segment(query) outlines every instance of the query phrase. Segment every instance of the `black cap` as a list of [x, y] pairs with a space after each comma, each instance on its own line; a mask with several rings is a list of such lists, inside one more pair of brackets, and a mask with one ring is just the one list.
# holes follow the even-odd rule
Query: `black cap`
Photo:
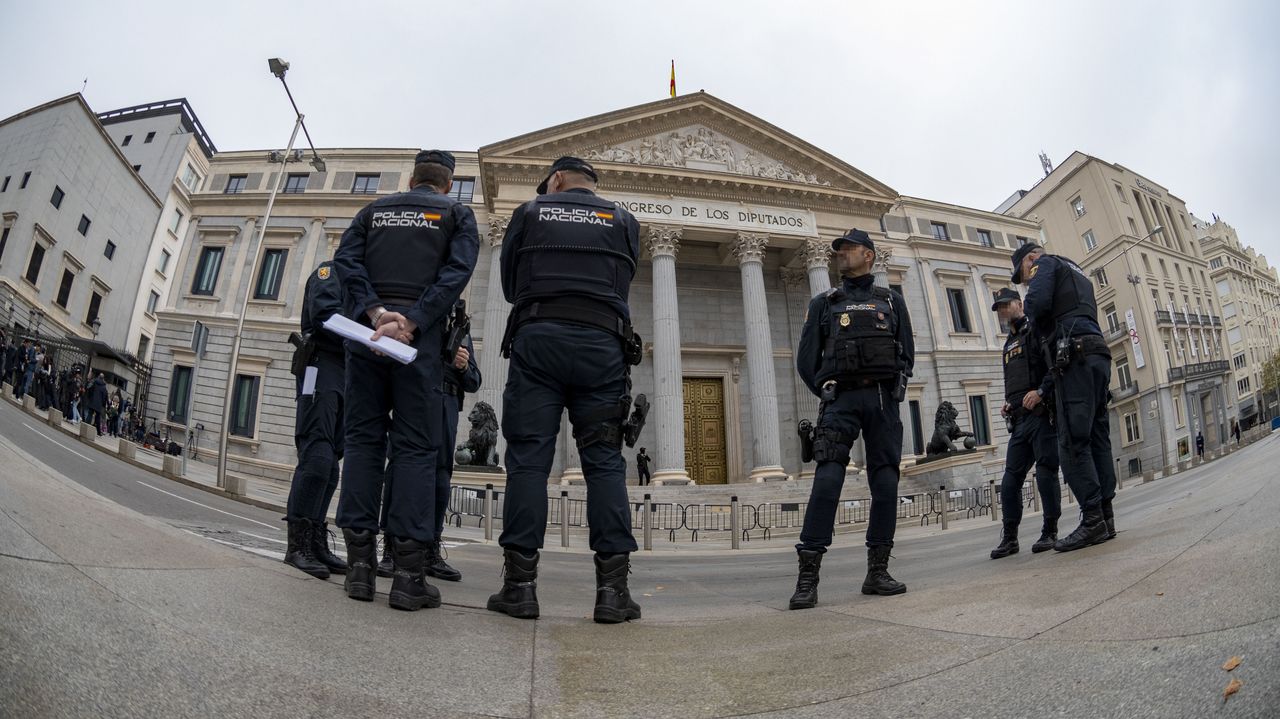
[[1043, 249], [1041, 246], [1033, 242], [1029, 242], [1016, 249], [1012, 256], [1012, 263], [1013, 271], [1011, 279], [1014, 284], [1022, 284], [1021, 273], [1021, 265], [1024, 258], [1033, 251]]
[[831, 245], [833, 250], [839, 250], [840, 243], [848, 243], [862, 246], [875, 252], [875, 247], [873, 242], [867, 232], [859, 229], [851, 229], [844, 235], [833, 240]]
[[426, 163], [440, 164], [448, 168], [451, 172], [455, 169], [456, 163], [454, 156], [450, 152], [439, 150], [425, 150], [418, 153], [415, 157], [415, 164]]
[[556, 172], [564, 170], [571, 170], [580, 172], [588, 176], [594, 181], [598, 181], [598, 175], [592, 166], [585, 161], [579, 158], [571, 156], [564, 156], [559, 158], [553, 163], [547, 176], [536, 189], [537, 195], [546, 194], [549, 180], [552, 175]]
[[1011, 288], [1003, 288], [993, 294], [993, 304], [991, 308], [994, 312], [1002, 304], [1013, 301], [1020, 301], [1021, 297], [1017, 291]]

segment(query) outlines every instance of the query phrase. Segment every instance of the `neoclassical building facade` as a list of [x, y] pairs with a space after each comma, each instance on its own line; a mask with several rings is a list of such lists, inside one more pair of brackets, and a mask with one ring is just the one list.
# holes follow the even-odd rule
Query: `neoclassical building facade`
[[[733, 483], [805, 476], [794, 426], [800, 418], [815, 418], [818, 402], [795, 376], [793, 355], [809, 300], [836, 281], [830, 266], [830, 241], [855, 226], [872, 234], [881, 255], [878, 271], [907, 299], [916, 335], [917, 365], [902, 407], [904, 464], [923, 451], [938, 403], [949, 400], [960, 412], [960, 423], [978, 434], [988, 475], [999, 473], [1006, 431], [1000, 418], [1002, 329], [990, 308], [991, 292], [1009, 285], [1009, 254], [1022, 242], [1041, 239], [1039, 225], [1029, 220], [905, 196], [841, 159], [704, 92], [598, 115], [488, 145], [475, 152], [459, 152], [454, 194], [474, 208], [482, 231], [482, 251], [466, 294], [484, 384], [467, 402], [486, 401], [500, 411], [507, 366], [497, 350], [510, 309], [497, 282], [502, 234], [516, 206], [532, 199], [552, 160], [567, 153], [590, 159], [600, 175], [599, 194], [627, 208], [641, 221], [643, 255], [631, 292], [633, 323], [645, 342], [645, 361], [632, 372], [635, 392], [648, 394], [654, 405], [640, 442], [654, 460], [654, 479], [666, 483]], [[324, 150], [326, 173], [309, 172], [304, 162], [281, 178], [265, 151], [219, 153], [211, 162], [209, 179], [193, 197], [193, 214], [179, 266], [184, 277], [160, 314], [155, 363], [157, 404], [172, 427], [204, 426], [198, 442], [204, 459], [215, 449], [227, 372], [235, 371], [230, 471], [285, 480], [292, 468], [293, 386], [286, 337], [297, 325], [302, 282], [317, 263], [330, 256], [352, 215], [376, 195], [405, 189], [415, 149], [353, 150]], [[571, 480], [582, 475], [566, 423], [553, 477]], [[239, 366], [229, 369], [226, 355], [243, 296], [250, 297]], [[189, 337], [196, 320], [211, 328], [210, 350], [196, 368]], [[256, 231], [272, 182], [283, 188], [259, 246]]]

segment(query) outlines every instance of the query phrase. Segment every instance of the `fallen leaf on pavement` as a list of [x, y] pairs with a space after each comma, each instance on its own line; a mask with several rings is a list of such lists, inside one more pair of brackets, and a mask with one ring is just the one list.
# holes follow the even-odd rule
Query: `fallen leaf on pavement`
[[1157, 591], [1156, 596], [1162, 596], [1165, 594], [1162, 592], [1158, 592]]
[[1238, 656], [1234, 656], [1227, 661], [1222, 667], [1223, 670], [1230, 672], [1239, 666], [1242, 662], [1242, 657]]
[[1223, 697], [1225, 703], [1229, 697], [1239, 691], [1244, 683], [1238, 679], [1233, 678], [1224, 690]]

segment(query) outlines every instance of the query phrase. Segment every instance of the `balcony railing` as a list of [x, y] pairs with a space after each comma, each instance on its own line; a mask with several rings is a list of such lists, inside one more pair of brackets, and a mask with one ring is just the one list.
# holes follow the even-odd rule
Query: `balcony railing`
[[1178, 312], [1171, 314], [1165, 310], [1155, 310], [1155, 317], [1158, 324], [1176, 324], [1181, 326], [1218, 327], [1222, 326], [1222, 321], [1220, 317], [1215, 315]]
[[1223, 360], [1189, 364], [1181, 367], [1171, 367], [1169, 373], [1169, 379], [1173, 381], [1185, 379], [1190, 379], [1228, 372], [1230, 362]]
[[1113, 397], [1113, 401], [1117, 401], [1136, 395], [1139, 391], [1139, 387], [1137, 381], [1132, 381], [1127, 385], [1121, 386], [1112, 393]]

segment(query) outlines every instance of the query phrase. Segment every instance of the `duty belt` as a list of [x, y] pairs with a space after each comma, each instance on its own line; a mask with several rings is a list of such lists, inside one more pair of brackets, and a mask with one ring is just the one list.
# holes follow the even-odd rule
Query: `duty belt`
[[839, 379], [835, 380], [837, 390], [843, 391], [848, 390], [863, 389], [883, 385], [893, 380], [887, 379]]
[[1093, 354], [1110, 356], [1111, 354], [1107, 343], [1101, 335], [1090, 334], [1075, 337], [1072, 341], [1076, 342], [1082, 354], [1087, 355]]
[[446, 378], [443, 383], [443, 390], [446, 395], [457, 397], [460, 401], [464, 400], [464, 391], [461, 385], [449, 378]]
[[614, 334], [625, 340], [631, 336], [632, 328], [629, 322], [611, 310], [602, 308], [596, 303], [586, 300], [564, 299], [535, 301], [515, 313], [515, 326], [534, 321], [557, 320], [594, 327]]

